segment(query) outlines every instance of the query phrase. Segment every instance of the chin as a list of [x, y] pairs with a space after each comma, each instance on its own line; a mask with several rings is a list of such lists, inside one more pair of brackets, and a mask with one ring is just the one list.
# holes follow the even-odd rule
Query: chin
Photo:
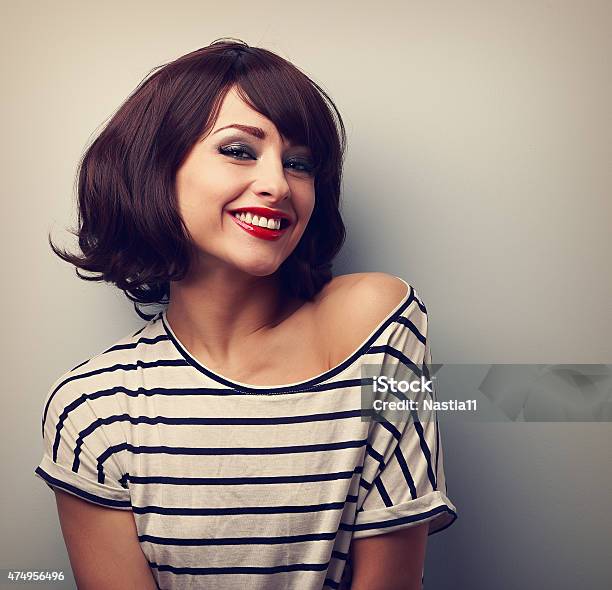
[[263, 277], [271, 275], [278, 271], [283, 261], [277, 264], [271, 264], [267, 261], [260, 264], [253, 263], [251, 264], [243, 264], [237, 265], [242, 271], [253, 276]]

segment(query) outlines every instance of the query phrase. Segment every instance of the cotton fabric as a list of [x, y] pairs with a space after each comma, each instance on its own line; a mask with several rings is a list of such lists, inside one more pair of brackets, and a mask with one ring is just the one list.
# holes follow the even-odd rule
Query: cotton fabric
[[[416, 290], [402, 278], [407, 294], [350, 357], [337, 366], [309, 380], [275, 387], [240, 384], [212, 371], [190, 354], [173, 332], [163, 311], [140, 329], [56, 379], [45, 398], [42, 418], [43, 458], [34, 472], [47, 484], [104, 507], [133, 511], [140, 544], [160, 590], [215, 589], [349, 589], [352, 572], [348, 551], [352, 540], [386, 533], [428, 521], [429, 535], [447, 528], [457, 518], [456, 508], [447, 496], [440, 434], [437, 419], [417, 423], [412, 419], [373, 421], [361, 417], [362, 364], [381, 364], [381, 374], [392, 375], [404, 366], [426, 370], [432, 359], [427, 336], [427, 310]], [[429, 394], [410, 394], [414, 400]]]

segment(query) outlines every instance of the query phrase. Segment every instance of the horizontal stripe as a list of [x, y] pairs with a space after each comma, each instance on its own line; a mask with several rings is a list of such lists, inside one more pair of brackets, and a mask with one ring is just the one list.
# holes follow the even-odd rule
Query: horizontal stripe
[[200, 567], [196, 568], [192, 567], [176, 567], [169, 565], [161, 565], [154, 562], [149, 562], [149, 566], [159, 571], [170, 572], [174, 574], [203, 575], [217, 575], [240, 574], [260, 575], [291, 572], [294, 571], [325, 571], [329, 566], [329, 562], [318, 564], [299, 563], [293, 564], [269, 567]]
[[130, 476], [127, 478], [130, 483], [139, 484], [156, 484], [179, 485], [260, 485], [315, 482], [341, 480], [352, 478], [354, 474], [360, 471], [356, 468], [354, 471], [301, 475], [270, 476], [244, 477], [178, 477], [156, 476]]
[[229, 448], [224, 447], [210, 448], [171, 447], [165, 446], [134, 446], [127, 443], [110, 447], [100, 458], [101, 463], [111, 454], [123, 450], [136, 454], [153, 454], [157, 453], [175, 455], [210, 455], [214, 456], [223, 455], [266, 455], [287, 454], [308, 453], [360, 447], [365, 445], [368, 440], [345, 441], [306, 445], [247, 448], [243, 447]]
[[264, 545], [283, 544], [300, 543], [310, 541], [318, 541], [334, 539], [338, 531], [333, 532], [319, 533], [296, 535], [290, 535], [275, 537], [268, 536], [260, 537], [216, 538], [202, 538], [198, 539], [184, 538], [176, 538], [158, 537], [150, 535], [141, 535], [138, 537], [140, 542], [148, 542], [161, 545], [197, 546], [238, 545]]
[[135, 514], [156, 514], [190, 516], [219, 516], [253, 514], [285, 514], [306, 513], [331, 510], [330, 511], [344, 509], [346, 503], [353, 503], [357, 502], [357, 496], [347, 496], [346, 501], [325, 503], [321, 504], [292, 506], [287, 505], [273, 506], [236, 507], [212, 508], [176, 507], [172, 508], [156, 506], [132, 506], [132, 509]]

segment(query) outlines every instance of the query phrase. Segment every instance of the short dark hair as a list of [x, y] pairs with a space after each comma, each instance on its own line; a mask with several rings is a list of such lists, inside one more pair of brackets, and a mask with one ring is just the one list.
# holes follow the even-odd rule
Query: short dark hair
[[[291, 295], [310, 300], [332, 277], [332, 261], [344, 243], [346, 233], [339, 206], [346, 139], [344, 124], [336, 106], [323, 89], [294, 65], [269, 50], [250, 46], [240, 39], [224, 37], [166, 64], [153, 68], [120, 107], [84, 153], [78, 167], [78, 229], [69, 231], [77, 237], [82, 256], [62, 251], [48, 237], [53, 253], [75, 266], [78, 278], [90, 281], [105, 281], [116, 285], [132, 301], [139, 316], [147, 320], [155, 316], [142, 313], [137, 304], [164, 304], [169, 302], [170, 282], [181, 280], [189, 271], [193, 243], [178, 211], [175, 188], [176, 173], [193, 145], [214, 125], [223, 99], [233, 85], [249, 106], [273, 122], [283, 137], [312, 149], [314, 170], [315, 203], [311, 218], [299, 243], [279, 269], [284, 289]], [[80, 273], [79, 269], [98, 274], [89, 277]]]

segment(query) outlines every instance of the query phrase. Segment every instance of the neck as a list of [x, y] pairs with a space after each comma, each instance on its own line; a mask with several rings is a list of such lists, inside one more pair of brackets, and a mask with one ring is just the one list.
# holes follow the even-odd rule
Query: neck
[[226, 364], [230, 357], [241, 350], [248, 350], [250, 344], [262, 341], [281, 321], [289, 303], [283, 292], [278, 274], [260, 277], [241, 272], [233, 268], [193, 274], [178, 282], [172, 282], [170, 288], [170, 301], [165, 315], [172, 330], [183, 344], [196, 356], [199, 352], [217, 364]]

